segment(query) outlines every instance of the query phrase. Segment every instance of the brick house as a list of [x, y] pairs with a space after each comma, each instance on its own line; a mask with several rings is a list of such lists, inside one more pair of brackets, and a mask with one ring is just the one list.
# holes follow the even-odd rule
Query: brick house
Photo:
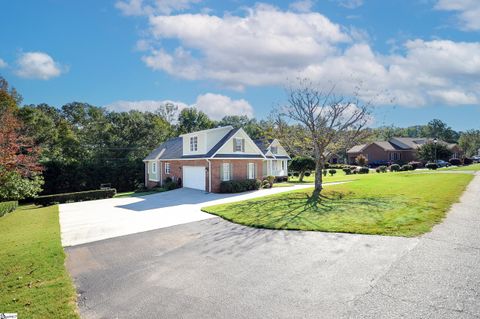
[[144, 159], [145, 167], [145, 185], [149, 188], [162, 185], [167, 177], [179, 183], [184, 187], [198, 189], [210, 192], [219, 192], [221, 182], [231, 180], [261, 179], [266, 176], [284, 177], [288, 175], [287, 167], [289, 156], [278, 140], [252, 140], [243, 129], [235, 129], [231, 126], [217, 128], [185, 134], [167, 141], [154, 150]]
[[[378, 141], [354, 146], [347, 151], [348, 161], [351, 164], [355, 164], [355, 158], [360, 154], [364, 155], [370, 164], [377, 165], [381, 165], [389, 163], [405, 163], [418, 160], [417, 153], [418, 148], [427, 143], [433, 142], [433, 139], [425, 138], [394, 137], [386, 141]], [[464, 154], [457, 144], [451, 144], [441, 141], [437, 141], [447, 146], [452, 152], [452, 158], [460, 158]]]

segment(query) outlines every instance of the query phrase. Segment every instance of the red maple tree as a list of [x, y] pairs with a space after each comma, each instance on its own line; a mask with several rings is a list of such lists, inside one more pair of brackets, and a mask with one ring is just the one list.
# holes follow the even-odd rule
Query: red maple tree
[[23, 177], [30, 177], [42, 171], [42, 167], [38, 162], [40, 149], [34, 145], [33, 139], [22, 134], [22, 123], [15, 115], [11, 109], [7, 109], [0, 113], [0, 176], [9, 172], [13, 172], [17, 173]]

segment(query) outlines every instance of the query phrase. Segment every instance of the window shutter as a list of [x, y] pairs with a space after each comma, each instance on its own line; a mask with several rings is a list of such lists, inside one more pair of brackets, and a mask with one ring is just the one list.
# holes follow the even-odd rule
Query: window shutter
[[233, 177], [233, 165], [234, 164], [230, 163], [230, 180], [231, 180], [235, 179]]
[[257, 177], [257, 163], [254, 163], [253, 167], [254, 166], [253, 178], [256, 179]]
[[223, 181], [224, 181], [224, 176], [223, 163], [221, 163], [220, 168], [220, 180]]
[[246, 169], [247, 174], [246, 178], [249, 179], [250, 174], [249, 173], [250, 169], [249, 171], [250, 166], [248, 162], [246, 165], [247, 165], [247, 171]]
[[237, 151], [236, 150], [236, 138], [233, 138], [233, 152]]
[[240, 140], [242, 141], [242, 152], [245, 152], [245, 139]]

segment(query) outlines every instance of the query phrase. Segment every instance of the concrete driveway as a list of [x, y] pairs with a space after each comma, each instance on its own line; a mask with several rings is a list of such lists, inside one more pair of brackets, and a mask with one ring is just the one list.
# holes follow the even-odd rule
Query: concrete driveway
[[269, 195], [297, 189], [312, 187], [312, 185], [297, 185], [293, 187], [275, 188], [237, 194], [214, 194], [192, 189], [184, 188], [162, 193], [139, 197], [119, 198], [64, 204], [60, 205], [60, 221], [62, 242], [63, 246], [71, 246], [146, 231], [197, 221], [217, 217], [200, 211], [202, 207]]
[[278, 231], [244, 227], [216, 218], [66, 248], [68, 269], [74, 279], [79, 295], [79, 307], [82, 318], [480, 318], [480, 200], [480, 175], [476, 176], [462, 197], [460, 203], [454, 205], [444, 222], [434, 228], [432, 232], [418, 238], [405, 238], [312, 232]]

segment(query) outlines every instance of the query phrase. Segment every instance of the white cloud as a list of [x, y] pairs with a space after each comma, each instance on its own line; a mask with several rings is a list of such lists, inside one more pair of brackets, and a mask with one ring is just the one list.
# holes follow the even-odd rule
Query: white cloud
[[342, 6], [349, 9], [354, 9], [359, 7], [363, 5], [363, 0], [336, 0], [340, 6]]
[[253, 117], [253, 109], [251, 105], [244, 99], [234, 100], [227, 96], [216, 94], [210, 93], [206, 93], [206, 94], [198, 96], [195, 105], [196, 108], [200, 110], [209, 115], [212, 119], [217, 120], [221, 119], [227, 115], [245, 115], [249, 117]]
[[190, 8], [192, 4], [198, 3], [202, 0], [124, 0], [115, 2], [115, 7], [121, 11], [124, 15], [131, 16], [136, 16], [158, 14], [171, 14], [172, 12], [185, 10]]
[[45, 53], [41, 52], [25, 52], [27, 53], [22, 53], [17, 61], [18, 69], [17, 67], [16, 74], [20, 77], [32, 79], [38, 79], [47, 80], [59, 76], [62, 72], [62, 67], [49, 55]]
[[[144, 62], [153, 69], [160, 70], [179, 77], [190, 79], [210, 78], [218, 80], [230, 86], [239, 88], [245, 85], [260, 85], [277, 83], [279, 79], [271, 77], [280, 75], [282, 79], [292, 75], [292, 70], [300, 70], [309, 64], [333, 54], [337, 51], [336, 44], [350, 41], [349, 37], [339, 25], [335, 24], [319, 13], [303, 13], [283, 12], [273, 7], [265, 5], [258, 5], [252, 9], [248, 9], [247, 15], [243, 17], [228, 15], [221, 17], [203, 14], [186, 14], [171, 16], [158, 16], [150, 17], [151, 32], [154, 39], [160, 42], [165, 39], [179, 39], [180, 45], [172, 52], [168, 52], [163, 49], [152, 50], [150, 54], [143, 57]], [[201, 52], [195, 55], [191, 52]]]
[[[320, 85], [328, 87], [334, 82], [341, 93], [351, 93], [360, 81], [363, 90], [362, 99], [377, 98], [378, 103], [393, 103], [413, 107], [439, 103], [456, 104], [471, 104], [480, 99], [480, 42], [457, 42], [446, 40], [426, 41], [418, 38], [398, 44], [397, 50], [386, 55], [375, 52], [368, 43], [368, 35], [362, 31], [344, 27], [315, 12], [301, 13], [281, 10], [272, 6], [261, 4], [246, 9], [246, 14], [217, 16], [201, 13], [149, 17], [150, 29], [149, 45], [142, 59], [147, 66], [154, 70], [165, 72], [179, 78], [194, 80], [212, 80], [234, 89], [242, 89], [248, 86], [284, 85], [297, 77], [307, 77]], [[176, 48], [168, 49], [162, 42], [173, 40], [179, 43]]]
[[294, 11], [299, 12], [305, 13], [306, 12], [310, 12], [314, 4], [313, 0], [300, 0], [295, 2], [294, 2], [289, 5], [289, 8]]
[[162, 105], [169, 103], [173, 103], [179, 107], [179, 111], [188, 107], [194, 107], [208, 115], [211, 119], [218, 120], [227, 115], [245, 115], [249, 117], [253, 117], [253, 108], [245, 99], [234, 100], [227, 96], [218, 94], [207, 93], [202, 95], [199, 95], [194, 103], [190, 105], [184, 102], [168, 100], [152, 100], [130, 101], [116, 101], [106, 106], [107, 109], [122, 112], [134, 110], [154, 112]]
[[434, 8], [438, 10], [448, 11], [452, 11], [457, 12], [460, 25], [461, 29], [468, 31], [480, 31], [480, 1], [476, 0], [438, 0]]
[[8, 66], [8, 65], [4, 60], [0, 58], [0, 68], [4, 68]]

